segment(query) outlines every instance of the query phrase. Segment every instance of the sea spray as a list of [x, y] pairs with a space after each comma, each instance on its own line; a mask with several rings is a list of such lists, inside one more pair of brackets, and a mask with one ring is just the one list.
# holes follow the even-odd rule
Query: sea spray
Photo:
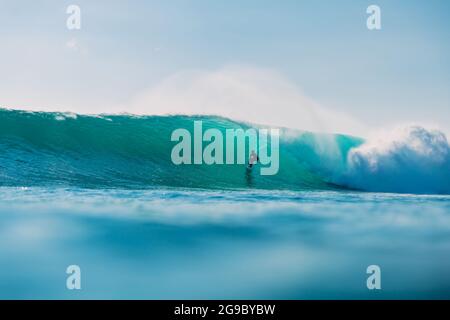
[[362, 145], [351, 150], [348, 155], [348, 169], [339, 182], [355, 188], [372, 191], [415, 193], [450, 194], [450, 148], [445, 134], [437, 130], [429, 130], [415, 125], [413, 126], [400, 127], [388, 132], [380, 133]]

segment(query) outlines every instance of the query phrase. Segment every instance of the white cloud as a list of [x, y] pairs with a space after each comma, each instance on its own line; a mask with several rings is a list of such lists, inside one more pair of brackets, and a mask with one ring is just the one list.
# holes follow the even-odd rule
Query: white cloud
[[88, 51], [87, 48], [80, 44], [80, 43], [76, 38], [72, 38], [66, 42], [65, 46], [68, 50], [75, 51], [79, 52], [84, 55], [87, 55]]
[[76, 39], [73, 38], [71, 39], [70, 40], [66, 42], [66, 48], [71, 49], [77, 50], [76, 49], [78, 48], [78, 44]]

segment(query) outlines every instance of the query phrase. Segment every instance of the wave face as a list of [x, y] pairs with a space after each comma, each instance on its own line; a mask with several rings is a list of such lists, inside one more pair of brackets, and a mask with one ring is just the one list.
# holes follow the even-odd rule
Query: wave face
[[[184, 128], [193, 133], [193, 121], [202, 119], [204, 129], [217, 128], [223, 132], [227, 129], [248, 129], [251, 125], [219, 117], [209, 116], [151, 116], [107, 115], [89, 116], [63, 113], [31, 112], [0, 109], [0, 186], [26, 187], [37, 186], [56, 186], [90, 188], [113, 188], [140, 189], [164, 187], [217, 189], [244, 189], [248, 188], [290, 190], [335, 190], [351, 188], [372, 191], [435, 193], [449, 193], [449, 149], [445, 136], [433, 135], [427, 136], [425, 132], [414, 131], [410, 140], [403, 140], [403, 144], [393, 143], [391, 148], [381, 149], [359, 138], [342, 135], [320, 134], [284, 129], [280, 133], [280, 163], [278, 175], [260, 176], [259, 171], [248, 174], [245, 165], [174, 165], [171, 160], [171, 150], [176, 143], [170, 140], [173, 129]], [[414, 186], [421, 181], [420, 188]]]

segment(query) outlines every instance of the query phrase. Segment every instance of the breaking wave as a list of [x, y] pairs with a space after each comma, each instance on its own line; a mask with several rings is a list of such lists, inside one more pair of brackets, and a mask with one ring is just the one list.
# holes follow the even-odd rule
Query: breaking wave
[[214, 116], [158, 116], [102, 115], [91, 116], [66, 113], [34, 112], [0, 109], [0, 186], [54, 186], [92, 188], [114, 188], [137, 189], [166, 187], [220, 189], [244, 189], [249, 188], [287, 190], [332, 190], [355, 189], [369, 191], [450, 194], [450, 152], [448, 141], [443, 133], [414, 126], [400, 130], [391, 135], [367, 140], [351, 136], [314, 133], [287, 129], [281, 129], [279, 147], [280, 161], [278, 174], [271, 176], [262, 176], [253, 171], [250, 175], [244, 165], [174, 165], [171, 160], [171, 150], [176, 143], [170, 140], [172, 131], [182, 127], [192, 132], [194, 120], [202, 120], [205, 128], [216, 128], [222, 131], [228, 129], [249, 128], [250, 124]]

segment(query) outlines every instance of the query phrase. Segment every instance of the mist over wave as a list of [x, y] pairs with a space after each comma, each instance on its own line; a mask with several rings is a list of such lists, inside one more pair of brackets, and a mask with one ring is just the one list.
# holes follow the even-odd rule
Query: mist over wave
[[262, 176], [255, 172], [249, 175], [244, 165], [174, 165], [170, 157], [172, 148], [176, 143], [169, 140], [174, 129], [185, 128], [192, 132], [194, 120], [202, 120], [204, 128], [217, 128], [223, 132], [227, 129], [250, 128], [250, 124], [215, 116], [157, 116], [103, 115], [89, 116], [70, 113], [20, 111], [0, 109], [0, 186], [26, 187], [31, 186], [61, 186], [65, 187], [141, 189], [165, 187], [216, 189], [317, 190], [340, 190], [349, 188], [370, 191], [450, 194], [450, 167], [448, 142], [443, 132], [429, 131], [418, 126], [406, 128], [396, 133], [368, 140], [346, 135], [314, 133], [281, 128], [280, 139], [280, 168], [278, 174], [273, 176]]

